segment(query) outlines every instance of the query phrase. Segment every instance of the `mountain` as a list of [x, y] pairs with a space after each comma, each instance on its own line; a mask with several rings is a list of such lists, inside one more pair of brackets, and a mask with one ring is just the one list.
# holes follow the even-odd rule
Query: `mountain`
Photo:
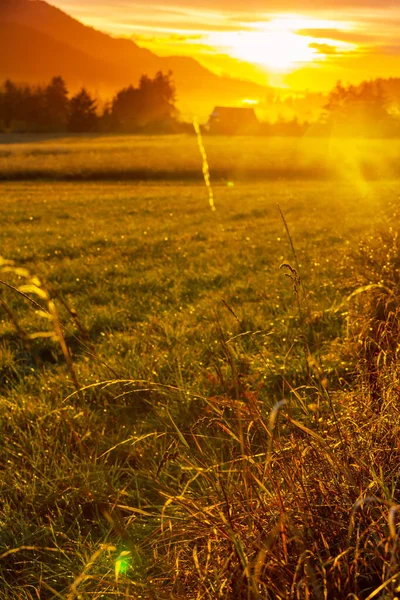
[[0, 36], [2, 52], [0, 54], [0, 81], [9, 78], [18, 82], [37, 83], [47, 82], [54, 74], [61, 74], [67, 81], [77, 85], [87, 85], [92, 87], [104, 79], [104, 74], [107, 74], [107, 81], [110, 85], [119, 83], [121, 74], [115, 73], [107, 62], [94, 58], [67, 44], [60, 42], [49, 36], [24, 25], [12, 22], [6, 23], [0, 21]]
[[235, 104], [245, 97], [263, 97], [267, 89], [253, 83], [217, 76], [190, 57], [160, 57], [130, 40], [114, 38], [85, 25], [43, 0], [0, 0], [0, 38], [1, 42], [0, 67], [0, 81], [8, 77], [20, 82], [35, 83], [47, 81], [52, 75], [62, 75], [72, 90], [85, 85], [106, 96], [131, 83], [136, 84], [143, 73], [153, 76], [158, 70], [165, 72], [172, 71], [177, 90], [179, 105], [186, 110], [209, 112], [215, 104]]

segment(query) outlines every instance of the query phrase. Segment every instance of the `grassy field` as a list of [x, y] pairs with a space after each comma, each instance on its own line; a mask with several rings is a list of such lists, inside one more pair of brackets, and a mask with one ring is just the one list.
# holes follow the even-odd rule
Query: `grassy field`
[[[196, 137], [187, 135], [161, 136], [79, 136], [0, 135], [0, 180], [36, 179], [87, 180], [156, 180], [163, 181], [202, 180], [201, 163]], [[213, 181], [228, 180], [273, 180], [279, 178], [287, 180], [312, 179], [318, 180], [337, 179], [354, 182], [358, 181], [396, 178], [400, 176], [400, 148], [397, 140], [356, 140], [336, 138], [319, 138], [217, 137], [205, 137], [205, 143]]]
[[[399, 585], [398, 520], [399, 413], [397, 355], [399, 279], [398, 203], [400, 180], [367, 178], [359, 167], [352, 177], [279, 180], [276, 169], [285, 169], [294, 147], [287, 141], [268, 141], [265, 152], [276, 174], [261, 181], [217, 177], [214, 187], [216, 211], [211, 212], [205, 186], [180, 175], [201, 169], [195, 138], [179, 138], [170, 150], [170, 139], [106, 140], [7, 144], [0, 151], [0, 175], [10, 179], [27, 180], [1, 183], [2, 216], [0, 280], [0, 427], [2, 443], [0, 513], [0, 599], [203, 598], [215, 599], [394, 598]], [[231, 141], [226, 151], [234, 167], [245, 153], [246, 173], [263, 168], [259, 148], [247, 140]], [[148, 182], [57, 181], [77, 172], [82, 179], [146, 170]], [[224, 169], [223, 139], [205, 140], [212, 170]], [[386, 154], [388, 165], [398, 150], [391, 143]], [[364, 155], [372, 156], [379, 142], [371, 142]], [[46, 171], [47, 182], [34, 179]], [[156, 181], [167, 170], [166, 181]]]

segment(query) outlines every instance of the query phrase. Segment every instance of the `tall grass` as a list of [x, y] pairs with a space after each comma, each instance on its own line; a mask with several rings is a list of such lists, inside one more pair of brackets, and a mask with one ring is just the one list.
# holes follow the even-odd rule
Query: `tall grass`
[[[358, 295], [372, 293], [358, 308], [352, 307], [350, 344], [359, 343], [359, 374], [350, 390], [329, 391], [309, 353], [307, 357], [311, 368], [309, 384], [297, 389], [286, 382], [285, 398], [268, 411], [262, 398], [246, 389], [246, 378], [240, 369], [235, 352], [220, 330], [220, 344], [228, 375], [220, 375], [221, 394], [204, 400], [198, 418], [175, 429], [173, 463], [159, 485], [160, 494], [165, 497], [159, 538], [155, 544], [169, 564], [173, 596], [208, 598], [394, 598], [400, 587], [398, 512], [399, 508], [398, 373], [396, 364], [398, 296], [396, 266], [399, 259], [398, 237], [393, 228], [383, 234], [388, 243], [364, 247], [356, 269], [361, 272], [367, 252], [368, 263], [379, 283], [355, 289], [348, 302]], [[291, 274], [297, 295], [298, 273], [291, 268]], [[382, 271], [388, 280], [382, 282]]]
[[[121, 294], [125, 308], [133, 295], [133, 309], [162, 297], [132, 330], [127, 312], [118, 321], [111, 301], [105, 302], [109, 320], [87, 324], [84, 312], [97, 310], [95, 289], [87, 307], [77, 299], [86, 272], [88, 288], [97, 284], [96, 273], [104, 278], [99, 227], [84, 241], [90, 260], [88, 271], [78, 272], [81, 249], [57, 246], [52, 252], [61, 252], [65, 271], [50, 269], [32, 281], [33, 263], [29, 247], [18, 246], [24, 266], [4, 264], [3, 280], [16, 289], [1, 288], [4, 312], [1, 363], [1, 426], [3, 442], [0, 549], [0, 599], [94, 598], [349, 599], [395, 598], [400, 585], [398, 510], [399, 506], [399, 380], [397, 363], [399, 294], [397, 268], [400, 257], [396, 218], [370, 235], [356, 252], [353, 244], [337, 245], [350, 256], [334, 266], [335, 286], [343, 285], [333, 306], [317, 288], [323, 274], [308, 265], [306, 249], [319, 247], [319, 235], [325, 236], [330, 211], [309, 240], [309, 203], [303, 202], [298, 220], [283, 210], [291, 243], [272, 254], [286, 232], [277, 212], [267, 214], [261, 229], [258, 221], [264, 214], [259, 205], [246, 217], [236, 198], [231, 207], [221, 191], [218, 203], [226, 208], [225, 219], [204, 228], [205, 216], [187, 205], [162, 208], [151, 224], [155, 236], [141, 253], [132, 235], [126, 248], [122, 237], [134, 226], [127, 220], [122, 231], [107, 218], [107, 240], [115, 238], [115, 249], [106, 258], [121, 280], [108, 273], [111, 298]], [[175, 281], [183, 262], [182, 245], [195, 264], [200, 284], [193, 271], [181, 297], [173, 287], [167, 297], [165, 279], [159, 287], [143, 286], [135, 297], [140, 278], [130, 285], [125, 274], [118, 273], [116, 255], [135, 249], [131, 263], [146, 272], [149, 262], [173, 265], [174, 252], [160, 249], [164, 220], [176, 210], [177, 242]], [[246, 240], [269, 227], [275, 236], [268, 258], [273, 261], [267, 284], [282, 290], [279, 304], [261, 288], [266, 265], [257, 261], [266, 242], [241, 252]], [[36, 222], [18, 222], [12, 238], [23, 240]], [[239, 278], [215, 278], [214, 268], [226, 269], [230, 259]], [[92, 203], [85, 219], [80, 207], [81, 233], [93, 231]], [[211, 263], [211, 253], [199, 258], [203, 246], [219, 249], [221, 263]], [[47, 257], [48, 247], [43, 231], [36, 249]], [[54, 339], [38, 336], [44, 318]], [[331, 353], [349, 369], [330, 368]], [[31, 215], [39, 220], [40, 205], [30, 199]], [[235, 246], [234, 239], [244, 218], [248, 226]], [[108, 195], [103, 204], [97, 199], [96, 211], [110, 210]], [[139, 232], [151, 230], [144, 210]], [[187, 332], [185, 319], [197, 319], [195, 331]], [[159, 196], [146, 190], [145, 207]], [[190, 210], [193, 215], [182, 233], [181, 223]], [[236, 253], [224, 253], [229, 238]], [[126, 355], [126, 362], [117, 361], [117, 351]], [[21, 293], [40, 303], [35, 308]], [[49, 319], [34, 312], [46, 308]], [[74, 390], [73, 372], [81, 386]], [[71, 287], [66, 299], [63, 284]], [[249, 279], [260, 271], [260, 280]]]

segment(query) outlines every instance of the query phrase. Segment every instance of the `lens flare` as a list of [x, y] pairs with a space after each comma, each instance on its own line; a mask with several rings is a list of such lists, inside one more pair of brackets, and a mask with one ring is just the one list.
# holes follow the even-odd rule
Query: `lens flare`
[[119, 576], [121, 575], [125, 575], [128, 570], [130, 565], [131, 553], [130, 551], [122, 551], [118, 557], [115, 562], [115, 578], [116, 582], [118, 582]]

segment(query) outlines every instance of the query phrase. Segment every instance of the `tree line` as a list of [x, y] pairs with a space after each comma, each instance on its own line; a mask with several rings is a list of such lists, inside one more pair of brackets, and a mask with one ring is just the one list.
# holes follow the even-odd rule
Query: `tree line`
[[111, 101], [100, 110], [98, 101], [85, 87], [70, 97], [65, 80], [60, 76], [53, 77], [49, 84], [44, 86], [21, 86], [8, 79], [0, 89], [0, 128], [4, 131], [33, 132], [128, 132], [169, 132], [178, 127], [178, 112], [175, 105], [176, 95], [170, 72], [165, 75], [159, 71], [153, 79], [143, 74], [137, 87], [131, 85], [118, 91]]
[[[322, 121], [341, 134], [355, 136], [368, 134], [373, 137], [394, 137], [400, 135], [400, 94], [389, 94], [385, 89], [385, 84], [394, 82], [378, 79], [370, 81], [365, 81], [358, 85], [351, 85], [345, 86], [339, 81], [330, 93], [325, 108], [325, 112]], [[392, 89], [396, 87], [391, 85]]]
[[318, 115], [312, 120], [301, 120], [297, 117], [287, 118], [279, 117], [272, 122], [264, 122], [260, 124], [260, 131], [262, 135], [278, 136], [297, 136], [308, 135], [326, 137], [332, 135], [348, 137], [374, 137], [379, 138], [400, 137], [400, 79], [377, 79], [369, 81], [365, 81], [357, 85], [344, 85], [339, 81], [336, 85], [326, 96], [321, 104]]
[[369, 81], [365, 81], [357, 85], [344, 85], [339, 81], [327, 96], [321, 109], [319, 117], [310, 122], [305, 121], [301, 122], [295, 117], [289, 120], [278, 119], [273, 123], [262, 123], [261, 127], [265, 135], [302, 135], [306, 133], [316, 136], [325, 136], [334, 135], [350, 137], [375, 137], [379, 138], [400, 137], [400, 79], [378, 79]]
[[[176, 105], [176, 92], [171, 72], [166, 75], [159, 71], [153, 78], [143, 75], [137, 87], [130, 85], [118, 91], [111, 100], [100, 109], [98, 100], [84, 88], [70, 97], [65, 80], [61, 76], [53, 77], [49, 84], [44, 86], [21, 86], [8, 79], [0, 88], [0, 131], [31, 132], [77, 132], [166, 133], [192, 131], [191, 124], [178, 121], [179, 114]], [[400, 137], [400, 80], [385, 80], [379, 79], [355, 85], [344, 86], [339, 82], [327, 97], [319, 118], [312, 122], [302, 121], [295, 117], [291, 119], [278, 118], [273, 121], [260, 122], [256, 134], [269, 136], [301, 136], [307, 134], [325, 136], [334, 133], [339, 135], [381, 137]], [[232, 133], [227, 122], [218, 132], [203, 126], [204, 133]]]

